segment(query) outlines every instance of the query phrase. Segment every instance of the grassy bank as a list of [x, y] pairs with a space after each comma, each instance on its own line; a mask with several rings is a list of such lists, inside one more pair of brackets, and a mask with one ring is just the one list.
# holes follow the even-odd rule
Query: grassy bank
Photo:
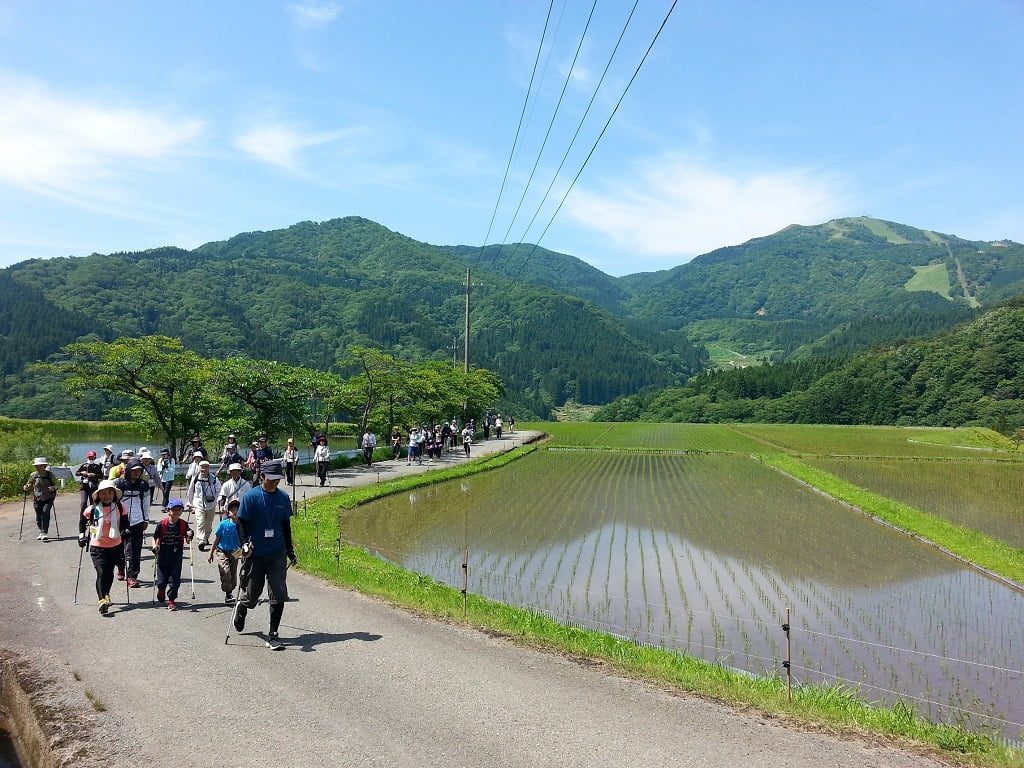
[[517, 643], [599, 662], [619, 673], [742, 706], [748, 706], [811, 727], [872, 734], [904, 744], [939, 751], [961, 763], [982, 766], [1023, 766], [1021, 756], [981, 736], [957, 728], [932, 725], [917, 716], [913, 708], [902, 703], [886, 708], [869, 707], [857, 700], [854, 690], [842, 687], [795, 687], [791, 701], [783, 679], [749, 677], [709, 663], [672, 652], [644, 647], [614, 636], [567, 626], [539, 612], [508, 606], [437, 583], [429, 577], [410, 573], [359, 549], [345, 546], [338, 523], [339, 512], [377, 497], [501, 466], [535, 449], [532, 445], [503, 454], [485, 457], [457, 467], [347, 491], [320, 498], [301, 508], [293, 527], [301, 568], [326, 580], [373, 595], [419, 613], [503, 634]]
[[959, 557], [1019, 584], [1024, 584], [1024, 552], [1003, 541], [925, 513], [913, 507], [866, 490], [826, 472], [810, 466], [792, 456], [779, 454], [760, 457], [763, 462], [780, 470], [842, 502], [856, 507], [913, 535], [925, 538]]

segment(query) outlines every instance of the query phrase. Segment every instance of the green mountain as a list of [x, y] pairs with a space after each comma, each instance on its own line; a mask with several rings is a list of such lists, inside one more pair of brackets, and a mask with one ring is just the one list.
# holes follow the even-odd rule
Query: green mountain
[[975, 319], [926, 340], [909, 341], [880, 350], [843, 357], [815, 357], [783, 364], [712, 373], [697, 377], [683, 387], [621, 398], [598, 412], [596, 420], [715, 422], [729, 421], [956, 426], [969, 425], [986, 426], [1008, 434], [1024, 425], [1024, 295], [992, 308]]
[[613, 278], [574, 257], [526, 244], [479, 247], [425, 245], [358, 216], [318, 223], [305, 222], [277, 231], [245, 233], [191, 250], [174, 248], [22, 262], [0, 271], [0, 331], [4, 342], [0, 365], [0, 412], [21, 416], [74, 415], [74, 404], [60, 402], [53, 383], [25, 375], [24, 364], [55, 354], [63, 344], [79, 339], [160, 334], [176, 337], [203, 356], [244, 355], [327, 369], [353, 344], [376, 347], [407, 360], [449, 359], [461, 365], [467, 270], [471, 273], [470, 351], [472, 364], [497, 371], [508, 387], [508, 404], [523, 416], [545, 416], [568, 399], [594, 404], [681, 384], [723, 356], [774, 362], [842, 358], [865, 348], [944, 331], [995, 302], [1024, 291], [1024, 246], [1010, 242], [975, 242], [873, 219], [843, 219], [812, 227], [789, 227], [778, 233], [704, 255], [671, 270]]

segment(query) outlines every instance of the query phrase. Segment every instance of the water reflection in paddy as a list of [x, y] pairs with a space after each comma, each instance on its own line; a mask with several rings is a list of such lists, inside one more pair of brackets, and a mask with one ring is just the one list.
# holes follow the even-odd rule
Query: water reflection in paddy
[[907, 537], [879, 525], [746, 458], [551, 452], [539, 451], [501, 470], [393, 496], [344, 514], [341, 527], [347, 539], [445, 583], [461, 588], [463, 550], [470, 550], [470, 591], [512, 604], [533, 607], [556, 617], [759, 673], [779, 673], [786, 640], [780, 626], [786, 606], [792, 609], [794, 677], [798, 680], [848, 681], [861, 684], [864, 698], [892, 702], [898, 693], [934, 718], [992, 725], [1005, 735], [1018, 738], [1024, 710], [1019, 692], [1024, 651], [1018, 637], [1024, 622], [1024, 596]]

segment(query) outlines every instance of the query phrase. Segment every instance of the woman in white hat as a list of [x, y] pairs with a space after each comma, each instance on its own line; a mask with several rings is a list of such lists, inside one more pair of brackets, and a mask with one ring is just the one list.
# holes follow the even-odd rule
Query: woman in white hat
[[57, 493], [57, 482], [55, 477], [48, 467], [48, 460], [44, 457], [38, 457], [33, 460], [34, 472], [30, 475], [22, 489], [26, 492], [32, 491], [38, 532], [37, 540], [48, 542], [48, 529], [53, 508], [53, 504]]
[[115, 567], [124, 568], [124, 549], [121, 534], [129, 528], [128, 514], [120, 502], [121, 492], [112, 480], [103, 480], [95, 492], [96, 503], [84, 512], [79, 523], [79, 547], [88, 545], [93, 564], [96, 571], [96, 590], [99, 603], [99, 612], [104, 614], [108, 612], [111, 602], [109, 593], [114, 580]]

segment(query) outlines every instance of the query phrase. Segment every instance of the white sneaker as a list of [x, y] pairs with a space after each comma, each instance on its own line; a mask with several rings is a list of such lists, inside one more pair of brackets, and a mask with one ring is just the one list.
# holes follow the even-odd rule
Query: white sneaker
[[40, 539], [41, 541], [46, 542], [48, 541], [48, 535], [44, 533], [45, 534], [41, 534]]
[[40, 541], [44, 539], [44, 535], [43, 533], [39, 533], [37, 536], [37, 540], [41, 540]]

